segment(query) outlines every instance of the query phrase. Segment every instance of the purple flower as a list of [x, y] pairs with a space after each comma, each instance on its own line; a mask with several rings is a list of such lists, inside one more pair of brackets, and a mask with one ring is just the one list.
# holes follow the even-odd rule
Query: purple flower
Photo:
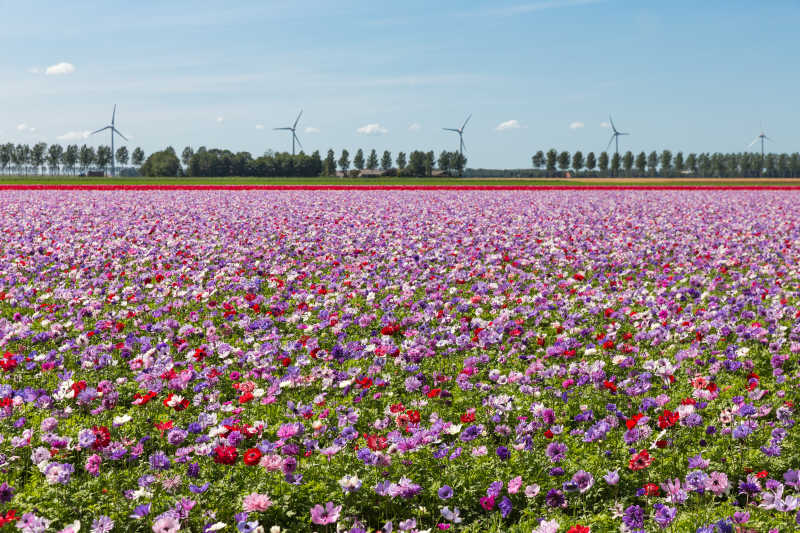
[[496, 450], [497, 456], [503, 461], [507, 460], [510, 456], [511, 455], [508, 449], [504, 446], [499, 446]]
[[632, 505], [625, 509], [622, 519], [623, 523], [629, 528], [634, 529], [639, 529], [644, 527], [644, 509], [637, 505]]
[[14, 488], [6, 483], [8, 482], [3, 482], [0, 486], [0, 503], [6, 503], [11, 501], [13, 497], [14, 493]]
[[593, 475], [583, 470], [579, 470], [573, 475], [572, 480], [577, 486], [580, 493], [584, 493], [592, 487], [594, 483]]
[[666, 529], [675, 520], [677, 513], [677, 508], [666, 506], [662, 504], [655, 504], [656, 511], [653, 517], [653, 519], [661, 529]]
[[546, 448], [545, 452], [547, 456], [551, 462], [556, 463], [561, 462], [565, 457], [568, 450], [567, 446], [560, 442], [551, 442]]
[[567, 504], [566, 500], [562, 491], [558, 489], [550, 489], [547, 494], [545, 500], [548, 506], [555, 508], [566, 508]]
[[454, 492], [452, 488], [448, 485], [444, 485], [438, 489], [437, 493], [440, 499], [444, 500], [448, 499], [452, 497]]
[[157, 451], [150, 455], [149, 460], [150, 468], [154, 470], [166, 470], [170, 468], [171, 462], [168, 456], [164, 452], [160, 451]]
[[502, 518], [506, 518], [512, 512], [513, 506], [511, 501], [507, 496], [503, 496], [498, 506], [500, 510]]

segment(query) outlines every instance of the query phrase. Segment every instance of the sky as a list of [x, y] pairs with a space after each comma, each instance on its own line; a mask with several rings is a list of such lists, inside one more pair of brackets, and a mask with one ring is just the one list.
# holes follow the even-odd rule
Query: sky
[[0, 0], [3, 24], [0, 47], [0, 143], [110, 144], [107, 133], [87, 137], [89, 132], [109, 124], [113, 104], [117, 104], [117, 128], [129, 138], [128, 149], [141, 146], [147, 154], [167, 146], [218, 147], [260, 155], [267, 150], [291, 151], [291, 135], [271, 128], [290, 125], [302, 108], [298, 134], [306, 152], [349, 149], [404, 151], [458, 149], [458, 135], [441, 129], [459, 127], [471, 112], [472, 118], [463, 133], [469, 168], [527, 168], [536, 150], [603, 151], [610, 137], [609, 114], [619, 129], [632, 134], [621, 139], [620, 150], [744, 151], [763, 126], [776, 152], [800, 151], [798, 88], [800, 2], [793, 0], [746, 1], [536, 0], [422, 0], [386, 1], [375, 0], [95, 1]]

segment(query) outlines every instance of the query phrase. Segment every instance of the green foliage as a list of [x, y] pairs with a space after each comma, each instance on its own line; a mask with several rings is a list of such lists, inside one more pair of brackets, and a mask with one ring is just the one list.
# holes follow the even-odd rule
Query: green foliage
[[157, 177], [160, 176], [177, 176], [180, 169], [180, 163], [174, 151], [166, 148], [165, 150], [151, 154], [141, 167], [140, 172], [145, 176]]

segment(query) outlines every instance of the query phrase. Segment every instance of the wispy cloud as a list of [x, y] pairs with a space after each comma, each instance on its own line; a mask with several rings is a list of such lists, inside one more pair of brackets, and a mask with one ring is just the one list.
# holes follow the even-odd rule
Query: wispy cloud
[[58, 136], [57, 135], [57, 139], [63, 141], [73, 141], [87, 139], [90, 135], [90, 131], [70, 131], [62, 135]]
[[309, 134], [319, 133], [320, 131], [320, 129], [316, 127], [310, 126], [309, 126], [304, 129], [305, 133], [311, 133]]
[[47, 75], [62, 75], [74, 73], [76, 69], [74, 65], [70, 63], [66, 62], [61, 62], [47, 67], [44, 72]]
[[481, 10], [473, 11], [467, 14], [484, 16], [488, 15], [503, 16], [510, 16], [556, 9], [587, 5], [600, 3], [606, 0], [541, 0], [543, 1], [529, 2], [512, 5], [495, 7]]
[[255, 127], [255, 129], [259, 130], [263, 130], [264, 129], [264, 125], [262, 124], [257, 124]]
[[22, 132], [27, 132], [32, 133], [36, 132], [36, 128], [35, 127], [31, 127], [26, 123], [21, 123], [17, 125], [17, 131]]
[[358, 128], [356, 131], [357, 133], [367, 135], [379, 135], [387, 133], [389, 131], [378, 123], [372, 123]]
[[514, 119], [500, 123], [495, 129], [497, 131], [502, 131], [514, 129], [518, 129], [522, 127], [518, 120]]
[[611, 125], [607, 122], [604, 121], [600, 123], [600, 126], [603, 128], [609, 128], [610, 126]]
[[582, 122], [578, 121], [574, 121], [569, 124], [569, 128], [574, 130], [584, 128], [585, 124]]
[[223, 116], [219, 116], [216, 118], [216, 122], [219, 123], [223, 123], [225, 119], [224, 118]]
[[409, 125], [408, 130], [411, 131], [418, 131], [421, 129], [421, 125], [418, 123], [416, 122]]

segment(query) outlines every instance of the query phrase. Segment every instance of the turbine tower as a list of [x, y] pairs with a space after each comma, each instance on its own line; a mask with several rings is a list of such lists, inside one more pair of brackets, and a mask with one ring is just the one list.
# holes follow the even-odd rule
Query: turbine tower
[[761, 176], [764, 167], [765, 153], [765, 140], [774, 141], [764, 134], [763, 127], [762, 128], [760, 135], [755, 138], [748, 146], [748, 148], [752, 147], [756, 142], [761, 141], [761, 166], [759, 170], [759, 176]]
[[618, 137], [622, 135], [630, 135], [629, 133], [619, 132], [616, 128], [610, 115], [609, 117], [610, 123], [613, 132], [611, 138], [609, 142], [606, 150], [608, 150], [613, 142], [615, 143], [615, 153], [617, 154], [619, 153], [618, 142]]
[[292, 132], [292, 155], [295, 156], [295, 140], [302, 150], [302, 145], [299, 140], [299, 139], [296, 135], [296, 128], [301, 116], [303, 112], [301, 109], [297, 117], [293, 125], [293, 126], [288, 127], [272, 128], [275, 130], [287, 130]]
[[114, 177], [115, 175], [115, 164], [114, 135], [115, 133], [127, 141], [129, 140], [120, 132], [115, 128], [115, 119], [116, 103], [114, 106], [112, 113], [112, 119], [110, 124], [91, 133], [93, 135], [107, 129], [111, 131], [111, 165], [112, 163], [111, 176]]
[[458, 133], [459, 137], [460, 154], [463, 155], [463, 151], [465, 147], [463, 140], [463, 132], [465, 127], [471, 118], [471, 113], [465, 121], [461, 127], [457, 129], [455, 128], [442, 128], [446, 131], [450, 131]]

